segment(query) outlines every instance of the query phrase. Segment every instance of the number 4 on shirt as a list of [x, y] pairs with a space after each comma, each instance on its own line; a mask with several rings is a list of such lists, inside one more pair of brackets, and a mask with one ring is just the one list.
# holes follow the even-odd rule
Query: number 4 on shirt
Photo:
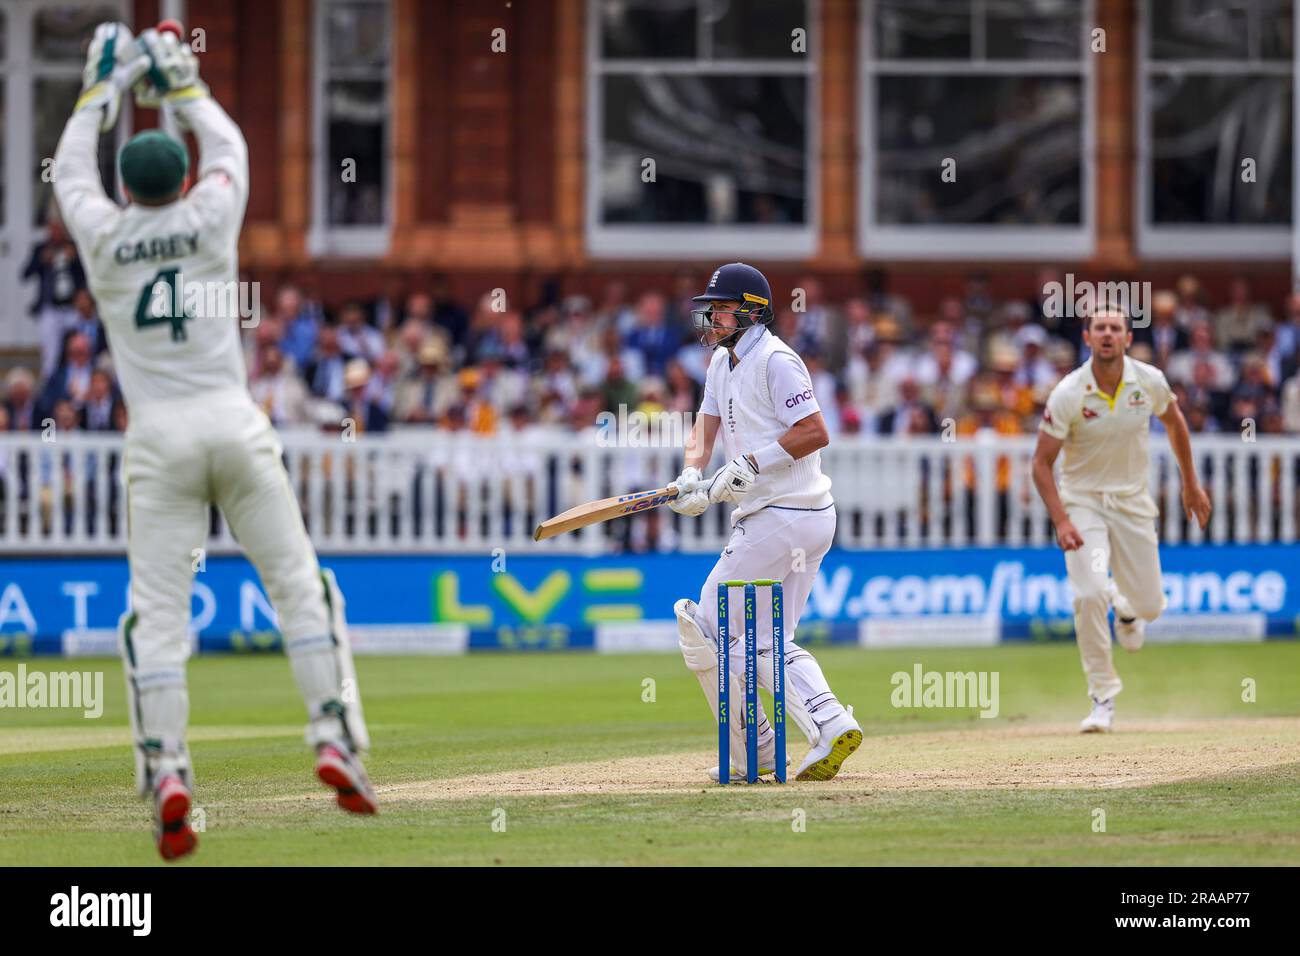
[[184, 311], [177, 287], [178, 268], [161, 270], [142, 290], [135, 314], [135, 326], [139, 329], [166, 324], [170, 325], [172, 341], [185, 341], [187, 337], [184, 323], [193, 318]]

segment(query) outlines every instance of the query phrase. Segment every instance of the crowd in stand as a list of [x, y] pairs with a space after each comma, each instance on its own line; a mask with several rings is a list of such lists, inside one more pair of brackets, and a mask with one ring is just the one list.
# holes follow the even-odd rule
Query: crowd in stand
[[[336, 428], [345, 417], [362, 433], [413, 425], [487, 433], [538, 427], [578, 429], [592, 426], [601, 412], [696, 412], [708, 356], [693, 334], [690, 315], [701, 278], [682, 274], [667, 288], [630, 295], [624, 282], [610, 279], [596, 300], [549, 287], [542, 301], [521, 306], [489, 291], [476, 303], [459, 304], [438, 288], [326, 308], [291, 285], [262, 291], [261, 308], [243, 331], [250, 390], [278, 427]], [[778, 308], [773, 329], [805, 357], [831, 434], [916, 435], [950, 429], [963, 436], [988, 428], [1007, 435], [1033, 431], [1051, 386], [1086, 357], [1080, 319], [1054, 316], [1045, 299], [993, 301], [986, 276], [971, 276], [963, 296], [944, 299], [930, 315], [915, 310], [877, 273], [867, 279], [862, 294], [832, 303], [814, 277], [799, 282], [801, 309]], [[1226, 301], [1209, 301], [1194, 275], [1152, 296], [1149, 326], [1136, 328], [1131, 356], [1163, 368], [1195, 432], [1238, 431], [1248, 419], [1258, 434], [1300, 432], [1300, 293], [1277, 303], [1257, 301], [1246, 278], [1233, 280]], [[127, 422], [102, 328], [67, 236], [53, 229], [49, 240], [35, 248], [28, 271], [38, 294], [31, 312], [41, 325], [42, 369], [12, 368], [5, 377], [0, 429], [37, 430], [50, 418], [59, 429], [122, 430]]]

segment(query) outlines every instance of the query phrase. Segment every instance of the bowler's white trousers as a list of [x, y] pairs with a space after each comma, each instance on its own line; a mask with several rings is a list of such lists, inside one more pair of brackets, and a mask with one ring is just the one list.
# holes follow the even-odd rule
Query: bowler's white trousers
[[[730, 580], [779, 580], [783, 586], [787, 693], [797, 694], [815, 723], [821, 725], [844, 712], [814, 657], [792, 640], [821, 563], [834, 539], [836, 516], [834, 505], [816, 511], [770, 506], [740, 520], [733, 529], [732, 535], [702, 589], [694, 619], [706, 636], [717, 642], [717, 584]], [[758, 674], [761, 683], [770, 690], [772, 680], [771, 601], [769, 588], [759, 588], [756, 595]], [[743, 594], [734, 588], [729, 599], [731, 688], [744, 688]], [[760, 742], [772, 733], [765, 716], [760, 714]]]
[[1113, 576], [1116, 588], [1129, 601], [1137, 615], [1147, 621], [1156, 620], [1164, 606], [1157, 536], [1154, 521], [1158, 512], [1148, 493], [1124, 496], [1106, 493], [1062, 492], [1062, 501], [1072, 522], [1084, 540], [1082, 547], [1065, 553], [1067, 571], [1074, 595], [1075, 631], [1090, 696], [1103, 701], [1111, 699], [1123, 689], [1113, 663], [1111, 635], [1108, 622], [1109, 607], [1108, 574]]

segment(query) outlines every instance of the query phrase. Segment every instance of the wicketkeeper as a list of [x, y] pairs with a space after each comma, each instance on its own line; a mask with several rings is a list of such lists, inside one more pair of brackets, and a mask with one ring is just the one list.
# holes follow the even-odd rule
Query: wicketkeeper
[[[237, 245], [249, 189], [248, 151], [242, 134], [199, 79], [197, 57], [173, 34], [146, 30], [136, 41], [122, 24], [101, 24], [94, 33], [85, 70], [83, 92], [57, 146], [55, 194], [98, 304], [129, 411], [124, 472], [127, 487], [130, 608], [121, 621], [121, 636], [140, 793], [154, 798], [159, 852], [168, 860], [190, 853], [197, 843], [188, 821], [193, 779], [186, 739], [189, 706], [185, 670], [190, 648], [190, 606], [194, 572], [208, 536], [209, 508], [214, 503], [258, 570], [276, 612], [291, 665], [308, 710], [307, 742], [315, 749], [317, 776], [337, 791], [339, 805], [352, 812], [374, 813], [376, 799], [357, 755], [369, 746], [344, 621], [343, 600], [331, 573], [320, 569], [281, 460], [281, 445], [267, 417], [249, 397], [234, 295], [203, 295], [222, 306], [215, 315], [187, 313], [188, 293], [236, 289]], [[122, 209], [104, 193], [96, 160], [99, 133], [114, 126], [122, 94], [134, 86], [138, 104], [166, 108], [197, 138], [200, 156], [197, 180], [186, 192], [189, 158], [185, 145], [157, 130], [137, 134], [121, 150], [117, 162], [130, 203]]]

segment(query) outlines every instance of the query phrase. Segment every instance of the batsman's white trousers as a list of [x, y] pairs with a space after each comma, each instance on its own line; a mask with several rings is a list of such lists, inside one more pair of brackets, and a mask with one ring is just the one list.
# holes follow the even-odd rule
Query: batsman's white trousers
[[136, 618], [131, 635], [137, 673], [182, 668], [190, 652], [188, 637], [193, 580], [209, 531], [209, 503], [218, 505], [232, 533], [256, 567], [277, 614], [279, 628], [285, 640], [329, 634], [331, 623], [317, 560], [281, 460], [282, 446], [268, 419], [242, 389], [131, 408], [126, 438], [125, 476], [128, 493], [128, 553], [131, 576], [131, 605]]
[[[771, 506], [740, 520], [702, 589], [695, 618], [705, 635], [717, 642], [717, 585], [724, 580], [779, 580], [783, 584], [787, 691], [797, 693], [815, 722], [820, 725], [843, 711], [814, 657], [792, 640], [822, 560], [833, 542], [836, 520], [834, 505], [820, 510], [793, 509]], [[733, 589], [729, 599], [731, 687], [743, 689], [744, 661], [743, 595], [741, 589]], [[758, 588], [756, 597], [757, 633], [760, 678], [766, 687], [771, 673], [771, 609], [769, 588]]]
[[1106, 701], [1122, 691], [1122, 683], [1114, 667], [1108, 616], [1109, 607], [1108, 576], [1113, 575], [1115, 586], [1142, 619], [1150, 622], [1159, 616], [1164, 605], [1155, 521], [1158, 512], [1148, 493], [1124, 496], [1105, 493], [1068, 492], [1061, 495], [1069, 518], [1083, 538], [1083, 546], [1065, 554], [1067, 571], [1074, 595], [1075, 631], [1090, 696]]

